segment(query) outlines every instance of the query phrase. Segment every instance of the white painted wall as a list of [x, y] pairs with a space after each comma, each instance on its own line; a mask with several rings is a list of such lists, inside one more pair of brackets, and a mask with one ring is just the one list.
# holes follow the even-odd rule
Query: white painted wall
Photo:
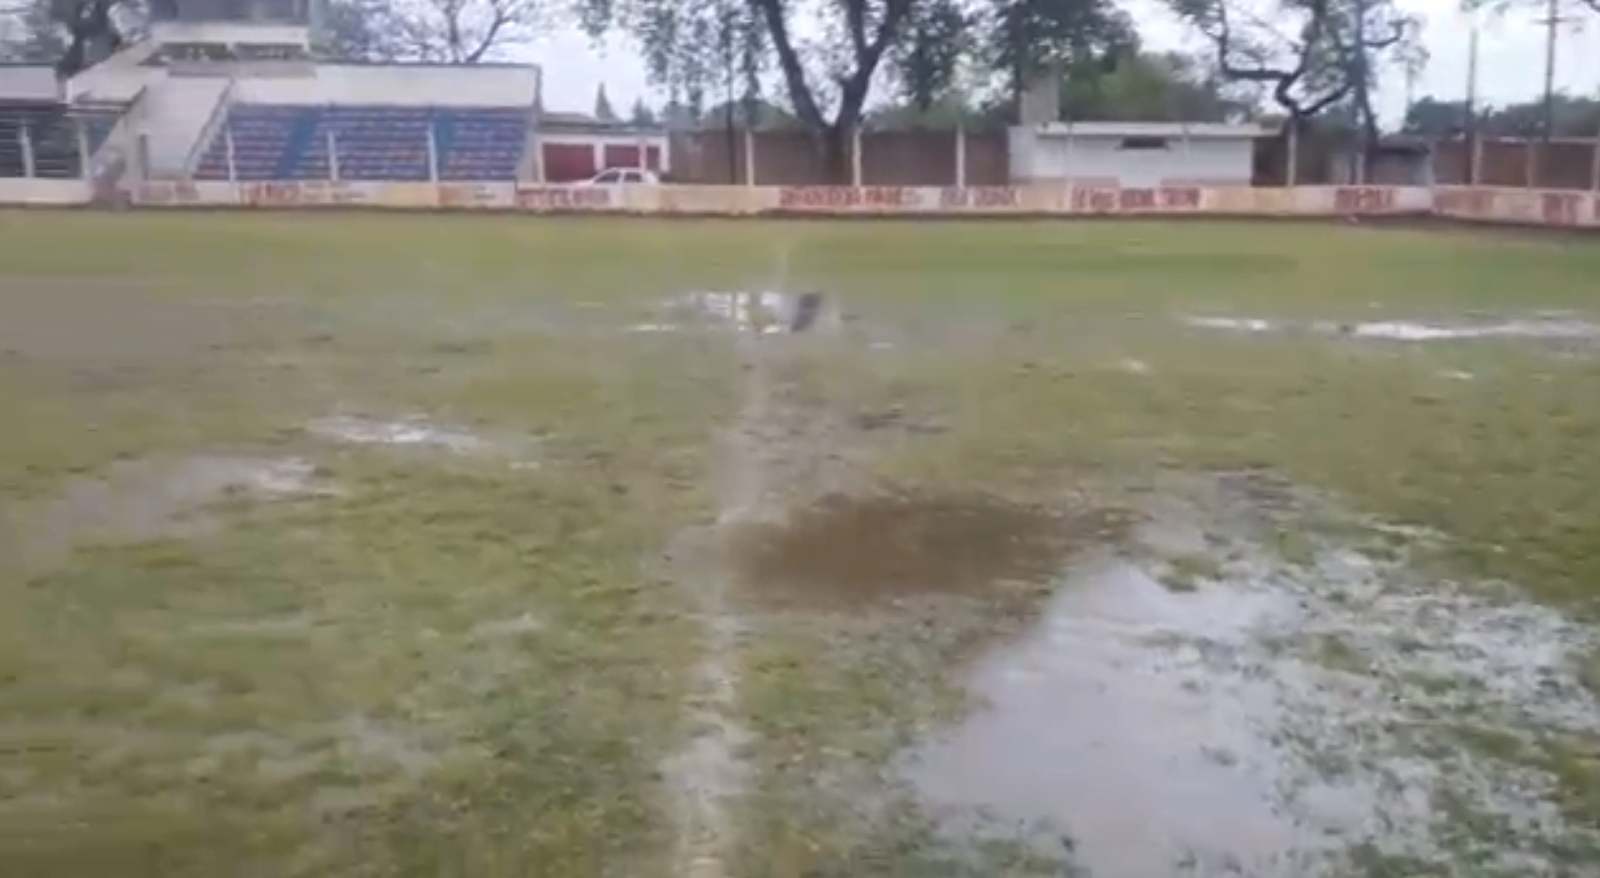
[[53, 68], [47, 65], [0, 65], [0, 97], [21, 100], [42, 100], [53, 101], [61, 98], [61, 90]]
[[138, 125], [140, 133], [146, 138], [150, 175], [156, 177], [187, 176], [190, 157], [229, 89], [230, 79], [211, 78], [168, 77], [148, 90], [141, 102], [143, 109]]
[[[1009, 131], [1012, 177], [1015, 182], [1075, 181], [1087, 184], [1151, 187], [1167, 183], [1202, 183], [1212, 185], [1248, 185], [1253, 175], [1253, 138], [1214, 133], [1184, 137], [1174, 126], [1173, 134], [1149, 133], [1135, 130], [1124, 133], [1067, 134], [1041, 133], [1032, 128], [1016, 127]], [[1165, 149], [1124, 149], [1124, 138], [1129, 136], [1138, 137], [1165, 136]]]
[[531, 66], [455, 66], [405, 65], [401, 66], [319, 65], [311, 78], [239, 79], [235, 93], [235, 101], [259, 103], [304, 104], [348, 103], [355, 104], [486, 106], [532, 106], [538, 89], [539, 69]]
[[5, 179], [0, 181], [0, 204], [32, 206], [68, 206], [89, 204], [92, 193], [90, 184], [85, 180]]
[[263, 24], [244, 22], [209, 22], [203, 23], [168, 21], [151, 24], [150, 37], [152, 41], [164, 43], [242, 43], [272, 45], [307, 45], [311, 35], [307, 26]]
[[145, 86], [166, 79], [166, 71], [155, 67], [145, 67], [140, 64], [154, 52], [156, 44], [143, 40], [95, 66], [74, 76], [67, 84], [67, 96], [69, 100], [86, 99], [113, 101], [132, 101]]

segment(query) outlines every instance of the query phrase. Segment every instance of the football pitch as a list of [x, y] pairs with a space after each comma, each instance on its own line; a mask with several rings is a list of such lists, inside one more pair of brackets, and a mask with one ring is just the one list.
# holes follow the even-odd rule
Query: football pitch
[[774, 876], [1555, 875], [1600, 860], [1600, 243], [1499, 232], [1298, 223], [719, 221], [303, 214], [0, 212], [0, 862], [31, 878], [140, 875]]

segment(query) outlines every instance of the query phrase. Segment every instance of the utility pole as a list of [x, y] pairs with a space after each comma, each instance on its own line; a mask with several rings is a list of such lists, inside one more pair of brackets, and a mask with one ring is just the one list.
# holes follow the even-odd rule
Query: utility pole
[[1477, 144], [1479, 135], [1478, 126], [1477, 94], [1479, 58], [1479, 20], [1477, 10], [1469, 10], [1470, 22], [1468, 49], [1468, 63], [1463, 125], [1467, 172], [1466, 178], [1469, 185], [1475, 185], [1478, 178], [1477, 158], [1478, 154]]
[[1546, 59], [1544, 75], [1543, 118], [1543, 140], [1548, 143], [1553, 135], [1555, 116], [1555, 91], [1554, 87], [1556, 46], [1559, 25], [1569, 20], [1560, 14], [1559, 0], [1547, 0], [1546, 16], [1538, 22], [1546, 27]]

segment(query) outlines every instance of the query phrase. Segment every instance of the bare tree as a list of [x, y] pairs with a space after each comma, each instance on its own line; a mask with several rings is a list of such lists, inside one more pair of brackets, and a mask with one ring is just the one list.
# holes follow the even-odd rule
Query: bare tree
[[593, 35], [620, 30], [639, 41], [651, 78], [692, 115], [699, 116], [709, 92], [721, 91], [726, 101], [741, 100], [751, 105], [761, 96], [759, 74], [775, 63], [789, 108], [818, 148], [829, 176], [837, 180], [848, 179], [849, 141], [861, 121], [869, 91], [891, 48], [903, 31], [916, 0], [713, 0], [700, 4], [670, 0], [574, 0], [578, 22]]
[[1378, 67], [1392, 62], [1415, 71], [1426, 59], [1420, 48], [1420, 22], [1400, 12], [1392, 0], [1275, 0], [1264, 11], [1235, 0], [1168, 0], [1174, 11], [1214, 45], [1219, 74], [1227, 81], [1258, 84], [1269, 89], [1273, 101], [1286, 113], [1288, 126], [1298, 126], [1332, 106], [1349, 101], [1356, 107], [1366, 132], [1369, 149], [1376, 144], [1377, 126], [1371, 103]]
[[412, 0], [388, 10], [386, 26], [392, 29], [393, 40], [401, 58], [418, 61], [469, 64], [486, 60], [511, 46], [525, 43], [531, 39], [542, 19], [543, 5], [536, 0]]

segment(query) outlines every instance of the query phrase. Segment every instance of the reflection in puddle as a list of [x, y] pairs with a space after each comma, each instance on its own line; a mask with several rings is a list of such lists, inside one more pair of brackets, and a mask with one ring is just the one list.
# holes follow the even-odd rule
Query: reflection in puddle
[[730, 327], [737, 331], [763, 334], [798, 333], [810, 330], [826, 316], [826, 297], [816, 292], [792, 294], [770, 291], [746, 291], [728, 292], [698, 291], [676, 296], [666, 302], [666, 311], [674, 319], [637, 324], [629, 327], [629, 331], [643, 333], [675, 332], [697, 324], [711, 323]]
[[1457, 340], [1485, 338], [1582, 339], [1600, 337], [1600, 326], [1573, 320], [1543, 320], [1539, 321], [1513, 321], [1497, 324], [1475, 325], [1444, 325], [1396, 321], [1357, 324], [1350, 329], [1351, 334], [1360, 337], [1412, 341]]
[[1187, 316], [1184, 321], [1192, 326], [1212, 329], [1255, 333], [1298, 330], [1329, 334], [1340, 334], [1362, 338], [1407, 341], [1442, 341], [1498, 338], [1560, 340], [1600, 339], [1600, 325], [1570, 318], [1561, 319], [1545, 314], [1534, 320], [1512, 320], [1496, 323], [1433, 323], [1414, 321], [1384, 321], [1343, 324], [1323, 321], [1300, 325], [1257, 318]]
[[1273, 682], [1250, 669], [1247, 652], [1258, 628], [1294, 616], [1294, 603], [1267, 592], [1247, 596], [1212, 588], [1179, 596], [1126, 562], [1104, 561], [1057, 595], [1041, 628], [1020, 644], [980, 665], [971, 682], [984, 705], [965, 723], [918, 754], [912, 776], [935, 807], [978, 806], [1007, 825], [1047, 823], [1072, 840], [1075, 855], [1096, 877], [1168, 875], [1174, 866], [1188, 861], [1209, 870], [1243, 866], [1247, 873], [1289, 859], [1303, 847], [1305, 833], [1281, 799], [1285, 767], [1268, 742], [1279, 711]]
[[[969, 680], [980, 704], [966, 720], [909, 754], [905, 770], [931, 807], [954, 827], [1042, 825], [1070, 841], [1074, 858], [1096, 878], [1132, 878], [1179, 873], [1291, 876], [1337, 872], [1341, 854], [1358, 843], [1382, 855], [1548, 866], [1552, 842], [1600, 843], [1600, 833], [1566, 824], [1552, 804], [1555, 779], [1533, 763], [1463, 746], [1465, 729], [1489, 727], [1529, 742], [1554, 729], [1589, 734], [1600, 730], [1595, 700], [1567, 665], [1571, 654], [1592, 649], [1597, 638], [1548, 610], [1408, 587], [1404, 573], [1350, 552], [1329, 552], [1311, 569], [1290, 571], [1257, 554], [1235, 553], [1220, 575], [1183, 594], [1170, 590], [1130, 562], [1104, 558], [1072, 574], [1029, 636], [979, 663]], [[1460, 806], [1519, 829], [1513, 838], [1472, 840], [1470, 852], [1439, 826]]]
[[432, 423], [419, 415], [391, 421], [349, 416], [332, 416], [314, 421], [308, 426], [311, 433], [346, 443], [442, 448], [458, 453], [487, 453], [494, 447], [483, 438], [465, 429]]
[[1203, 317], [1191, 317], [1186, 320], [1190, 325], [1206, 328], [1253, 332], [1265, 332], [1276, 328], [1275, 324], [1267, 320], [1248, 318]]

